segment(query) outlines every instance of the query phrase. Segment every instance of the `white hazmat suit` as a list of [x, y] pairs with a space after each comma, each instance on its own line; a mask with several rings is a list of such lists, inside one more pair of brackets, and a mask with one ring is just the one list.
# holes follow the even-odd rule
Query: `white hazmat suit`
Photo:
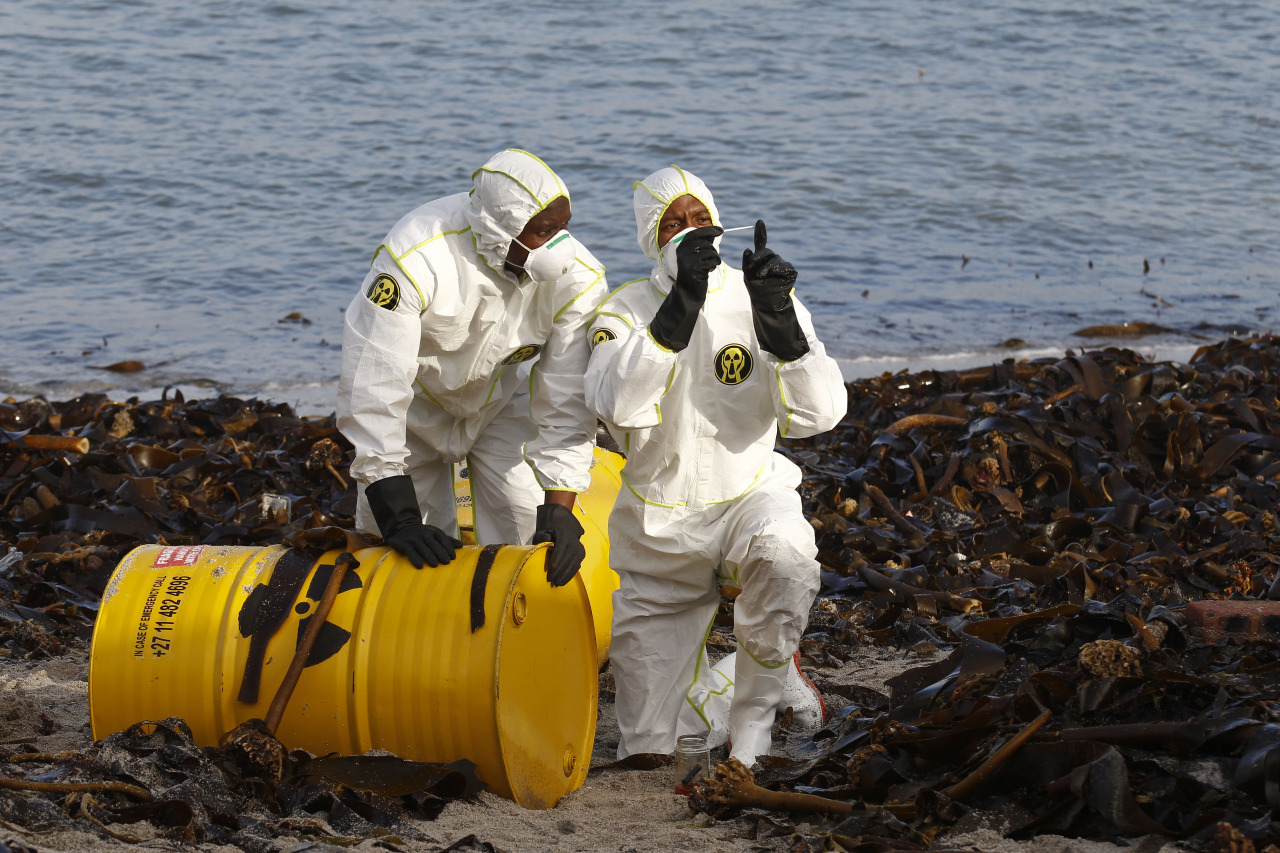
[[496, 155], [473, 174], [473, 190], [426, 203], [399, 220], [376, 250], [371, 268], [345, 315], [342, 367], [337, 404], [338, 427], [356, 448], [351, 474], [361, 487], [355, 523], [362, 530], [378, 533], [365, 494], [365, 486], [380, 479], [409, 473], [425, 521], [457, 536], [453, 464], [467, 459], [474, 503], [476, 536], [480, 544], [529, 542], [543, 490], [583, 491], [588, 485], [596, 421], [583, 404], [582, 376], [589, 356], [586, 323], [607, 292], [603, 266], [575, 240], [570, 270], [552, 281], [533, 281], [526, 275], [514, 276], [505, 266], [508, 249], [532, 217], [569, 192], [553, 171], [534, 155], [511, 148]]
[[[655, 265], [651, 278], [628, 283], [610, 295], [591, 322], [593, 351], [586, 375], [586, 404], [606, 425], [627, 456], [622, 489], [610, 519], [611, 563], [621, 578], [615, 595], [611, 653], [620, 730], [619, 759], [638, 753], [672, 754], [684, 719], [701, 716], [704, 730], [716, 728], [705, 708], [734, 681], [728, 724], [733, 756], [748, 765], [769, 751], [770, 733], [786, 673], [797, 647], [820, 581], [813, 530], [802, 514], [799, 468], [774, 450], [776, 436], [803, 438], [832, 428], [846, 412], [847, 394], [839, 369], [816, 338], [808, 312], [796, 303], [797, 318], [810, 347], [798, 360], [784, 362], [760, 347], [753, 324], [752, 306], [742, 272], [723, 263], [710, 272], [706, 297], [686, 348], [676, 353], [657, 343], [648, 326], [674, 283], [657, 242], [658, 225], [668, 206], [682, 195], [694, 195], [720, 224], [711, 194], [697, 177], [671, 166], [635, 184], [634, 203], [640, 246]], [[741, 588], [734, 607], [734, 629], [739, 649], [734, 673], [712, 674], [704, 645], [721, 597], [722, 583]]]

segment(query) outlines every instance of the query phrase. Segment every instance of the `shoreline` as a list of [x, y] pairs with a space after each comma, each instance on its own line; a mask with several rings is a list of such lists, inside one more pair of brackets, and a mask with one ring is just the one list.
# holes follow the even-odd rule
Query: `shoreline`
[[[1141, 339], [1084, 339], [1076, 347], [1026, 346], [1004, 349], [997, 347], [943, 354], [891, 355], [836, 359], [845, 382], [852, 383], [888, 374], [960, 371], [980, 369], [1012, 359], [1017, 363], [1116, 348], [1132, 350], [1150, 362], [1172, 362], [1185, 364], [1205, 342], [1192, 344], [1161, 342], [1142, 343]], [[335, 412], [337, 376], [330, 381], [277, 385], [273, 383], [245, 388], [212, 380], [197, 380], [138, 385], [100, 380], [76, 383], [73, 387], [28, 385], [20, 382], [6, 382], [7, 387], [18, 386], [19, 391], [0, 392], [0, 399], [41, 396], [51, 402], [65, 402], [85, 394], [105, 394], [113, 401], [160, 399], [161, 394], [181, 393], [186, 400], [225, 394], [246, 400], [256, 399], [270, 404], [287, 403], [298, 416], [327, 416]]]
[[1046, 358], [1065, 358], [1071, 355], [1115, 348], [1124, 348], [1137, 353], [1149, 362], [1187, 363], [1202, 344], [1165, 344], [1142, 346], [1132, 341], [1115, 340], [1100, 344], [1067, 348], [1047, 347], [1002, 349], [934, 355], [870, 357], [858, 359], [837, 359], [846, 383], [878, 377], [887, 374], [962, 371], [980, 369], [1012, 359], [1017, 363]]

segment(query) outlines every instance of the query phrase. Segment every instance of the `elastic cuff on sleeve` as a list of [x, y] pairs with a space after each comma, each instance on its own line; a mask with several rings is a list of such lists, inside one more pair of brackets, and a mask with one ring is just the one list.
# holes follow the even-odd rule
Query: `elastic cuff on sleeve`
[[648, 337], [658, 348], [667, 353], [673, 353], [676, 351], [664, 345], [656, 339], [650, 330], [646, 326], [646, 333]]

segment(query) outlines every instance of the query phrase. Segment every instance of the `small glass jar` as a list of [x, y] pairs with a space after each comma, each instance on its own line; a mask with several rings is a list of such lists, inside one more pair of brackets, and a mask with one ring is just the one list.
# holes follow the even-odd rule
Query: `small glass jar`
[[678, 736], [675, 754], [675, 782], [674, 789], [677, 794], [688, 795], [692, 785], [698, 779], [708, 776], [711, 772], [710, 750], [705, 735], [696, 734]]

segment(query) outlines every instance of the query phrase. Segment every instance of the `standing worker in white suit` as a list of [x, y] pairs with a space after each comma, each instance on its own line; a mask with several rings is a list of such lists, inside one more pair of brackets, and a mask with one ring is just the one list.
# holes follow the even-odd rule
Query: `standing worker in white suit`
[[591, 322], [592, 353], [586, 376], [586, 402], [622, 447], [627, 457], [621, 492], [610, 519], [611, 563], [621, 578], [615, 595], [611, 659], [615, 677], [620, 759], [647, 753], [670, 754], [692, 715], [704, 732], [717, 726], [705, 709], [721, 680], [709, 670], [705, 644], [725, 583], [741, 589], [734, 606], [734, 630], [738, 645], [727, 727], [732, 756], [749, 766], [770, 751], [772, 727], [787, 681], [800, 676], [793, 660], [820, 580], [814, 533], [801, 512], [799, 468], [774, 450], [776, 437], [807, 437], [833, 428], [847, 411], [847, 393], [838, 367], [816, 336], [808, 313], [792, 295], [796, 270], [767, 247], [764, 223], [757, 221], [754, 251], [745, 252], [742, 272], [719, 262], [720, 220], [710, 192], [699, 179], [673, 165], [635, 184], [634, 205], [640, 246], [655, 264], [650, 279], [629, 283], [610, 295]]
[[473, 494], [476, 536], [480, 544], [553, 542], [547, 573], [554, 585], [568, 583], [583, 559], [582, 528], [571, 512], [578, 492], [588, 488], [596, 422], [584, 404], [582, 377], [588, 359], [587, 322], [607, 292], [603, 266], [566, 231], [571, 212], [567, 187], [547, 165], [530, 153], [512, 148], [498, 153], [473, 174], [473, 189], [424, 204], [401, 219], [377, 248], [368, 274], [346, 312], [337, 411], [338, 427], [356, 448], [351, 472], [359, 487], [356, 527], [379, 534], [418, 567], [449, 563], [459, 546], [452, 466], [466, 460]]

